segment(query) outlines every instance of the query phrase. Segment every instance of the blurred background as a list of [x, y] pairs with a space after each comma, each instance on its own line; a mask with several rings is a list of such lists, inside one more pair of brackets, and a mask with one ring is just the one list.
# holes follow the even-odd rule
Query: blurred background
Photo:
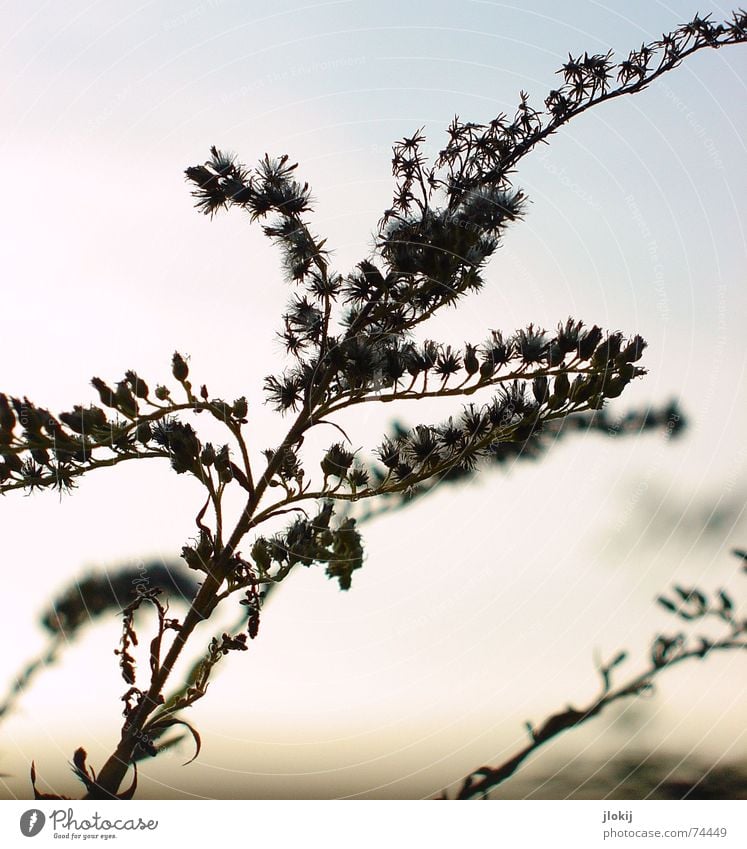
[[[228, 656], [204, 700], [189, 712], [204, 738], [201, 756], [186, 768], [190, 745], [143, 765], [139, 795], [154, 797], [418, 797], [436, 794], [482, 764], [503, 761], [526, 742], [523, 723], [590, 700], [599, 686], [594, 660], [630, 650], [623, 676], [643, 668], [653, 635], [680, 628], [653, 600], [675, 580], [747, 598], [747, 580], [729, 549], [747, 546], [745, 515], [745, 167], [747, 50], [734, 47], [697, 54], [642, 93], [590, 110], [524, 160], [515, 181], [532, 199], [526, 220], [511, 228], [488, 273], [489, 286], [428, 327], [428, 336], [456, 344], [535, 323], [551, 329], [569, 316], [648, 339], [647, 376], [630, 387], [611, 412], [678, 399], [690, 424], [677, 440], [660, 433], [616, 440], [593, 434], [563, 440], [539, 463], [513, 463], [461, 488], [445, 487], [410, 508], [365, 524], [366, 562], [345, 594], [316, 567], [293, 575], [266, 605], [260, 635], [248, 653]], [[153, 385], [169, 378], [172, 351], [189, 353], [191, 374], [219, 397], [248, 396], [253, 452], [276, 445], [281, 422], [263, 402], [261, 378], [280, 367], [279, 314], [290, 292], [271, 244], [240, 213], [209, 220], [194, 211], [182, 170], [207, 158], [210, 144], [231, 150], [250, 165], [266, 153], [290, 155], [317, 198], [312, 228], [328, 240], [337, 270], [345, 272], [372, 250], [372, 233], [391, 197], [390, 144], [422, 126], [435, 154], [454, 115], [479, 122], [514, 110], [521, 88], [540, 106], [568, 52], [627, 52], [694, 17], [692, 2], [389, 2], [260, 3], [217, 0], [148, 3], [125, 8], [115, 2], [50, 4], [36, 1], [5, 7], [0, 66], [3, 92], [0, 389], [57, 411], [96, 400], [90, 377], [116, 381], [131, 367]], [[0, 676], [3, 688], [47, 640], [38, 620], [47, 603], [76, 577], [149, 561], [172, 562], [194, 531], [201, 490], [159, 462], [128, 464], [84, 478], [73, 496], [10, 494], [2, 502], [3, 563]], [[715, 769], [734, 795], [747, 754], [744, 660], [723, 655], [667, 672], [653, 696], [627, 703], [547, 746], [497, 796], [646, 795], [666, 782], [689, 782]], [[98, 768], [117, 742], [123, 688], [115, 656], [120, 620], [111, 612], [84, 631], [0, 724], [0, 791], [5, 798], [28, 797], [32, 758], [48, 792], [79, 793], [67, 762], [80, 744]], [[440, 419], [454, 407], [368, 411], [351, 422], [355, 446], [375, 447], [394, 413], [407, 424]], [[716, 18], [727, 17], [730, 7], [710, 4]]]

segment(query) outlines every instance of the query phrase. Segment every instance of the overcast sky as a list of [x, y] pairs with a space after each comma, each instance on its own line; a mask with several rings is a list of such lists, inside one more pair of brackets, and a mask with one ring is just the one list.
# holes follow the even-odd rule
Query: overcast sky
[[[563, 443], [541, 464], [491, 473], [467, 488], [441, 491], [410, 510], [365, 527], [367, 562], [345, 595], [316, 568], [293, 577], [267, 608], [260, 638], [247, 656], [232, 657], [193, 716], [206, 740], [200, 760], [183, 770], [172, 757], [147, 767], [146, 793], [163, 794], [170, 783], [190, 793], [337, 795], [427, 795], [482, 763], [510, 753], [523, 739], [522, 723], [591, 697], [596, 686], [592, 659], [626, 646], [639, 666], [656, 629], [673, 627], [652, 601], [674, 579], [746, 591], [729, 548], [747, 545], [744, 520], [745, 308], [745, 50], [702, 51], [641, 94], [590, 110], [525, 159], [515, 178], [532, 200], [526, 220], [509, 230], [482, 292], [428, 328], [433, 337], [456, 344], [535, 323], [551, 328], [569, 316], [647, 338], [647, 375], [613, 409], [679, 398], [693, 426], [675, 443], [654, 435], [616, 443], [593, 436]], [[326, 237], [341, 273], [371, 252], [372, 233], [391, 196], [390, 144], [421, 126], [437, 152], [453, 115], [480, 122], [514, 109], [522, 88], [540, 105], [568, 53], [626, 51], [658, 37], [698, 11], [691, 2], [385, 2], [273, 3], [204, 0], [140, 4], [26, 2], [5, 7], [0, 67], [3, 91], [0, 388], [58, 411], [95, 400], [89, 377], [117, 381], [131, 367], [153, 385], [168, 378], [172, 351], [189, 353], [192, 374], [218, 397], [248, 396], [254, 450], [277, 444], [281, 421], [263, 404], [261, 377], [277, 368], [282, 352], [274, 336], [289, 289], [272, 246], [238, 212], [210, 221], [194, 211], [182, 169], [205, 160], [211, 144], [234, 151], [249, 165], [265, 154], [289, 153], [316, 197], [314, 229]], [[11, 495], [2, 502], [5, 614], [0, 620], [0, 679], [9, 680], [21, 659], [44, 644], [35, 619], [47, 599], [77, 574], [145, 559], [173, 559], [192, 533], [200, 490], [157, 462], [97, 472], [72, 497]], [[65, 765], [76, 745], [86, 745], [96, 766], [111, 750], [120, 720], [116, 619], [97, 626], [31, 691], [0, 737], [0, 771], [11, 773], [5, 793], [26, 794], [29, 760], [63, 792], [72, 792]], [[536, 759], [581, 752], [594, 757], [637, 745], [734, 760], [745, 757], [743, 665], [715, 658], [706, 665], [669, 674], [655, 699], [634, 707], [613, 726], [604, 718]], [[356, 418], [354, 443], [370, 449], [377, 443], [391, 410]], [[399, 414], [412, 425], [425, 413], [407, 408]]]

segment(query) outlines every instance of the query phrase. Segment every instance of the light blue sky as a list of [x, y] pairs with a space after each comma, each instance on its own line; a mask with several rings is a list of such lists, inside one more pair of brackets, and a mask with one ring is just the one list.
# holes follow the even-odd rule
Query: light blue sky
[[[262, 639], [213, 685], [224, 696], [195, 709], [207, 738], [204, 756], [176, 779], [199, 793], [237, 758], [258, 772], [330, 770], [325, 779], [338, 792], [420, 791], [519, 743], [524, 718], [536, 718], [594, 692], [592, 653], [627, 646], [642, 655], [651, 633], [668, 625], [651, 603], [673, 576], [742, 589], [727, 548], [747, 544], [744, 521], [707, 536], [691, 517], [706, 505], [744, 500], [745, 317], [745, 49], [702, 52], [640, 95], [591, 110], [523, 162], [515, 180], [533, 201], [526, 221], [513, 227], [492, 265], [486, 290], [429, 328], [429, 334], [457, 344], [536, 321], [550, 328], [569, 315], [648, 338], [648, 374], [615, 407], [679, 396], [694, 425], [683, 441], [666, 445], [657, 436], [615, 445], [592, 437], [563, 445], [541, 466], [493, 475], [468, 490], [441, 492], [414, 511], [367, 528], [368, 562], [345, 597], [315, 569], [290, 582], [264, 617]], [[548, 3], [416, 2], [255, 3], [205, 0], [193, 3], [24, 3], [4, 10], [2, 172], [2, 389], [57, 409], [94, 399], [87, 381], [95, 372], [111, 382], [133, 367], [152, 383], [165, 378], [174, 347], [190, 354], [193, 372], [217, 395], [249, 397], [257, 451], [277, 441], [277, 421], [261, 403], [261, 378], [275, 368], [281, 351], [272, 337], [287, 293], [273, 248], [238, 214], [209, 221], [194, 213], [182, 169], [204, 159], [211, 143], [234, 150], [249, 164], [267, 152], [290, 154], [318, 200], [313, 226], [327, 237], [342, 272], [369, 252], [373, 227], [390, 200], [389, 146], [422, 125], [435, 152], [454, 113], [477, 122], [514, 108], [521, 87], [540, 104], [568, 52], [628, 51], [693, 15], [697, 6], [687, 2]], [[3, 644], [40, 643], [31, 620], [46, 597], [80, 569], [144, 557], [172, 557], [190, 536], [198, 491], [163, 468], [122, 469], [83, 481], [76, 495], [59, 503], [53, 495], [5, 498], [0, 521], [7, 561], [4, 590], [15, 615], [0, 622]], [[99, 760], [112, 744], [117, 718], [116, 624], [110, 622], [76, 650], [69, 665], [40, 684], [5, 730], [0, 765], [17, 776], [10, 793], [25, 788], [25, 766], [50, 732], [63, 750], [45, 752], [45, 774], [62, 776], [74, 745], [84, 744]], [[744, 757], [736, 699], [745, 700], [727, 662], [712, 661], [708, 669], [669, 678], [640, 741]], [[387, 417], [376, 411], [355, 421], [359, 445], [374, 445]], [[578, 738], [594, 752], [623, 745], [601, 725]], [[663, 503], [681, 530], [662, 538], [645, 529]], [[241, 775], [238, 786], [250, 794], [288, 781]], [[46, 725], [50, 698], [69, 716], [59, 731]], [[6, 651], [0, 664], [3, 680], [15, 670], [14, 652]], [[93, 694], [82, 670], [103, 669]], [[404, 777], [433, 762], [431, 778]], [[311, 794], [316, 781], [311, 775], [294, 785]], [[168, 782], [169, 762], [151, 772]], [[441, 418], [434, 405], [420, 415]]]

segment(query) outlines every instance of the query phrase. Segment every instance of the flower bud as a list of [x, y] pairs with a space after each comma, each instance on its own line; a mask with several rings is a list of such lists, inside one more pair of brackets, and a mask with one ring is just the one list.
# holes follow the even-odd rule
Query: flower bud
[[233, 473], [231, 469], [231, 465], [228, 445], [223, 445], [215, 456], [214, 465], [218, 473], [219, 479], [221, 483], [229, 483], [233, 478]]
[[15, 416], [6, 395], [0, 393], [0, 430], [10, 433], [14, 429], [16, 421]]
[[244, 396], [234, 401], [232, 408], [233, 416], [238, 419], [243, 419], [246, 417], [248, 410], [248, 405], [247, 400]]
[[136, 439], [145, 446], [152, 438], [152, 430], [149, 423], [146, 421], [141, 421], [136, 428]]
[[130, 370], [126, 372], [125, 376], [131, 387], [135, 395], [139, 398], [146, 399], [149, 393], [149, 389], [145, 381], [143, 381], [134, 371]]
[[181, 553], [182, 557], [185, 561], [190, 569], [207, 572], [212, 553], [212, 544], [208, 535], [201, 531], [200, 539], [196, 547], [184, 546]]
[[27, 433], [40, 434], [44, 421], [44, 416], [42, 411], [36, 409], [26, 396], [22, 402], [16, 398], [12, 398], [12, 402], [19, 420], [21, 424]]
[[122, 381], [117, 384], [117, 388], [115, 394], [115, 399], [119, 410], [125, 415], [131, 418], [137, 417], [138, 408], [134, 397], [126, 381]]
[[253, 545], [251, 552], [252, 558], [261, 571], [266, 572], [271, 568], [272, 563], [270, 551], [266, 541], [263, 537], [259, 537]]
[[470, 376], [474, 375], [479, 370], [479, 361], [476, 355], [476, 347], [468, 343], [466, 345], [464, 360], [464, 366], [467, 373]]
[[105, 413], [101, 408], [92, 406], [87, 409], [76, 404], [72, 412], [62, 412], [59, 416], [60, 420], [71, 430], [79, 434], [90, 433], [97, 428], [101, 428], [107, 426], [107, 419]]
[[117, 404], [114, 397], [114, 393], [108, 385], [104, 381], [97, 377], [94, 377], [91, 381], [91, 383], [98, 392], [102, 403], [106, 406], [112, 408], [117, 409]]
[[548, 380], [546, 376], [541, 375], [534, 378], [532, 384], [532, 390], [534, 397], [538, 404], [542, 404], [547, 400], [548, 394]]
[[14, 453], [4, 455], [5, 463], [6, 467], [12, 472], [20, 473], [23, 468], [23, 463], [20, 457]]
[[157, 400], [164, 401], [168, 399], [170, 395], [170, 390], [164, 386], [160, 385], [156, 387], [155, 393]]
[[42, 465], [48, 465], [50, 461], [50, 456], [46, 449], [42, 448], [33, 448], [30, 453], [33, 459], [38, 463]]
[[619, 367], [618, 372], [620, 377], [625, 380], [626, 383], [631, 381], [636, 376], [641, 373], [642, 370], [637, 369], [632, 364], [626, 363]]
[[640, 359], [647, 344], [640, 335], [636, 335], [620, 353], [616, 358], [616, 365], [621, 366], [626, 363], [631, 363], [636, 362]]
[[216, 416], [224, 421], [228, 420], [232, 413], [232, 408], [227, 403], [220, 399], [214, 399], [210, 404], [213, 411]]
[[612, 399], [619, 397], [628, 383], [630, 381], [618, 376], [605, 383], [604, 394], [607, 398]]
[[591, 357], [601, 340], [603, 335], [601, 328], [595, 325], [580, 338], [578, 346], [578, 355], [580, 359], [587, 360]]
[[622, 334], [618, 333], [614, 333], [599, 344], [592, 357], [591, 364], [596, 367], [605, 367], [607, 363], [612, 362], [619, 353], [622, 340]]
[[482, 363], [479, 370], [481, 379], [486, 380], [493, 376], [495, 369], [495, 365], [492, 356], [492, 354], [488, 353]]
[[555, 379], [553, 387], [554, 395], [560, 399], [562, 399], [561, 403], [563, 403], [567, 400], [570, 387], [570, 382], [567, 373], [560, 373]]
[[184, 358], [178, 352], [174, 352], [172, 359], [172, 373], [175, 379], [181, 382], [187, 379], [189, 372], [188, 366]]
[[556, 342], [552, 342], [548, 346], [546, 355], [547, 357], [548, 364], [553, 367], [561, 365], [564, 359], [565, 354], [561, 347]]
[[581, 375], [577, 375], [570, 387], [569, 394], [569, 399], [575, 404], [581, 404], [585, 402], [600, 390], [601, 381], [596, 375], [592, 375], [585, 377]]

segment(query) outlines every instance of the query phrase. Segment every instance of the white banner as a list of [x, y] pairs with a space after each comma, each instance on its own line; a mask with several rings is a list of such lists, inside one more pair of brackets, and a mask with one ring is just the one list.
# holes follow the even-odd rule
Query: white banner
[[743, 849], [747, 846], [747, 803], [735, 801], [626, 801], [620, 804], [604, 801], [490, 801], [483, 803], [424, 801], [218, 801], [46, 802], [6, 802], [0, 805], [0, 846], [7, 847], [62, 845], [110, 845], [118, 847], [215, 847], [323, 847], [327, 849], [397, 849], [411, 846], [444, 849], [473, 845], [481, 847], [598, 849], [607, 846], [683, 846]]

